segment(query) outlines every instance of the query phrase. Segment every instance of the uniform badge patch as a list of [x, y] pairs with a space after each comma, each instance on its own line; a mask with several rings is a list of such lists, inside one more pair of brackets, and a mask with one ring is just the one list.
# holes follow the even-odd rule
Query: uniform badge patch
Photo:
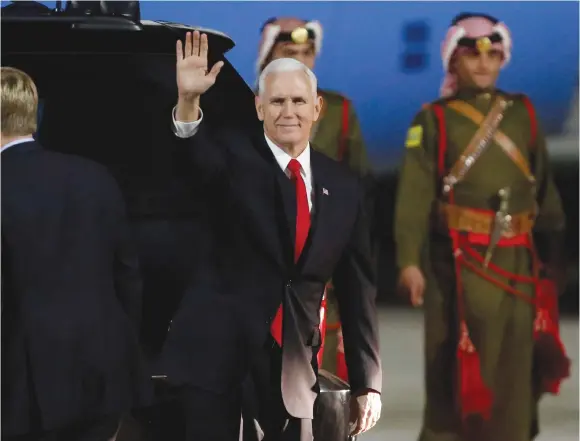
[[422, 140], [423, 128], [420, 124], [412, 127], [408, 130], [407, 137], [405, 143], [406, 148], [415, 148], [420, 146]]

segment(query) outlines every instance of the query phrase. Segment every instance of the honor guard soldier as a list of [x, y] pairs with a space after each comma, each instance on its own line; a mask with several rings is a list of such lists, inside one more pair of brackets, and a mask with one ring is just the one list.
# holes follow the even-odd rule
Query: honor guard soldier
[[[315, 149], [336, 160], [344, 163], [365, 180], [368, 187], [372, 186], [366, 149], [358, 119], [353, 106], [349, 99], [336, 92], [319, 89], [318, 93], [323, 99], [323, 109], [317, 124], [313, 128], [311, 140]], [[258, 57], [256, 65], [257, 77], [267, 64], [274, 59], [286, 57], [298, 59], [312, 70], [321, 50], [323, 33], [321, 24], [316, 21], [307, 21], [295, 18], [272, 18], [263, 25]], [[328, 300], [326, 307], [326, 328], [323, 345], [319, 357], [322, 368], [337, 375], [345, 381], [347, 378], [338, 308], [330, 284], [327, 290]], [[372, 211], [371, 192], [369, 188], [369, 211]]]
[[557, 393], [560, 382], [568, 373], [569, 363], [558, 335], [556, 285], [563, 280], [558, 271], [564, 267], [558, 247], [566, 224], [560, 198], [553, 180], [544, 136], [532, 104], [526, 96], [504, 92], [495, 87], [500, 70], [511, 60], [512, 38], [506, 25], [491, 17], [479, 14], [462, 14], [455, 18], [442, 45], [441, 54], [446, 75], [441, 90], [441, 99], [424, 106], [415, 118], [408, 132], [396, 203], [395, 234], [401, 288], [408, 294], [414, 306], [424, 305], [425, 314], [426, 404], [420, 441], [528, 441], [536, 435], [536, 402], [543, 392]]

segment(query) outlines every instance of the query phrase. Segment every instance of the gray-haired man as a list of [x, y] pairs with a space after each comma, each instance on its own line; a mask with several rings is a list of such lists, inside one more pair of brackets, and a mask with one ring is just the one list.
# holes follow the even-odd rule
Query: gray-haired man
[[381, 367], [378, 351], [378, 334], [375, 301], [376, 293], [368, 230], [363, 208], [363, 201], [357, 178], [337, 163], [312, 149], [309, 141], [311, 127], [320, 115], [321, 103], [316, 92], [316, 77], [305, 65], [293, 59], [279, 59], [267, 66], [262, 73], [256, 107], [264, 131], [249, 134], [212, 126], [209, 121], [204, 121], [199, 99], [214, 83], [222, 65], [220, 61], [208, 71], [206, 35], [187, 34], [185, 47], [177, 45], [177, 79], [179, 99], [173, 118], [175, 132], [189, 152], [196, 175], [205, 180], [213, 200], [211, 204], [212, 231], [216, 245], [215, 265], [210, 270], [214, 281], [193, 288], [175, 317], [164, 351], [169, 379], [186, 386], [183, 393], [188, 425], [188, 439], [238, 440], [242, 381], [250, 377], [257, 403], [256, 419], [267, 440], [312, 441], [313, 409], [318, 390], [316, 357], [319, 347], [319, 309], [326, 281], [333, 277], [343, 321], [346, 354], [353, 393], [352, 408], [353, 434], [365, 431], [375, 424], [380, 414]]

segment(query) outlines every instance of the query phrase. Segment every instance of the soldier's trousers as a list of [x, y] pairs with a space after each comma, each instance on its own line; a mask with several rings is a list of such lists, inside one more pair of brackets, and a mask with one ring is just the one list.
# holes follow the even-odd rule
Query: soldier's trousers
[[[457, 406], [455, 381], [457, 337], [457, 307], [454, 266], [448, 243], [431, 243], [428, 254], [429, 262], [423, 266], [427, 282], [424, 305], [425, 313], [425, 351], [426, 403], [420, 441], [531, 441], [532, 420], [535, 415], [535, 403], [532, 393], [533, 324], [535, 313], [532, 306], [465, 268], [461, 271], [464, 293], [467, 323], [471, 338], [480, 355], [483, 381], [493, 390], [494, 402], [491, 419], [485, 422], [478, 418], [461, 423]], [[508, 271], [529, 275], [531, 259], [524, 248], [503, 248], [495, 252], [493, 262]], [[530, 285], [516, 284], [516, 288], [532, 296], [534, 288]]]

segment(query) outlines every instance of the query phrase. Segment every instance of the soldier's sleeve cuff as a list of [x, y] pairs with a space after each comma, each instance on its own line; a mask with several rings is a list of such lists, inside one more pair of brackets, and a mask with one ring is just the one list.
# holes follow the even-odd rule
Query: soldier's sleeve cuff
[[398, 270], [402, 270], [405, 268], [413, 266], [418, 267], [420, 266], [420, 260], [418, 252], [416, 256], [409, 256], [401, 257], [397, 259], [397, 266]]

